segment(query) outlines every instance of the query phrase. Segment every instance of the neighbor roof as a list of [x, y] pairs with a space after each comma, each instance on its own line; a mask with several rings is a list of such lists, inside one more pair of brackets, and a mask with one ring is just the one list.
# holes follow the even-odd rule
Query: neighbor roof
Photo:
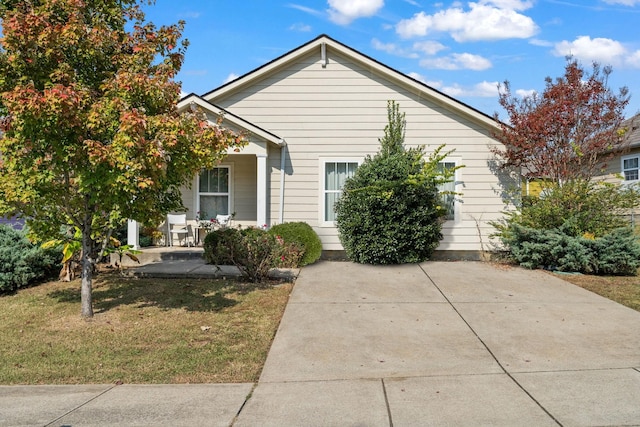
[[626, 130], [625, 137], [629, 144], [629, 147], [633, 148], [640, 147], [640, 113], [622, 122], [621, 127]]

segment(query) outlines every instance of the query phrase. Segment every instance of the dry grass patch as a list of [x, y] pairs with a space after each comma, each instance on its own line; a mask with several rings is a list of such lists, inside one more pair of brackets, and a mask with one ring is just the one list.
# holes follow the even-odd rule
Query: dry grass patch
[[582, 275], [560, 275], [559, 277], [569, 282], [595, 293], [624, 305], [640, 312], [640, 277], [636, 276], [604, 276]]
[[233, 281], [216, 280], [132, 279], [108, 273], [96, 279], [93, 293], [95, 316], [88, 322], [80, 318], [80, 281], [70, 283], [52, 282], [0, 297], [0, 384], [64, 384], [87, 383], [187, 383], [251, 382], [257, 381], [293, 284], [287, 283], [272, 287], [256, 288]]

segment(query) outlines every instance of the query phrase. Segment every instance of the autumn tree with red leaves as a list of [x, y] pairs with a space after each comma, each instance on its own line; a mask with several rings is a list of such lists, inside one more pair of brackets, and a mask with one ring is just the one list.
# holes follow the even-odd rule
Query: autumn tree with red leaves
[[503, 160], [503, 166], [521, 168], [522, 176], [531, 179], [539, 178], [558, 185], [574, 179], [590, 179], [604, 171], [609, 160], [627, 148], [621, 130], [621, 124], [624, 119], [624, 110], [629, 101], [628, 89], [623, 86], [616, 95], [608, 86], [608, 78], [612, 71], [611, 67], [602, 68], [595, 63], [590, 74], [575, 60], [568, 58], [564, 75], [554, 80], [547, 76], [544, 92], [521, 98], [514, 96], [508, 81], [500, 88], [499, 103], [506, 111], [509, 121], [501, 122], [501, 131], [494, 136], [505, 145], [493, 151]]
[[130, 218], [147, 223], [160, 220], [167, 211], [182, 208], [180, 187], [188, 183], [200, 169], [214, 166], [224, 155], [228, 147], [243, 144], [237, 135], [207, 121], [204, 115], [194, 110], [181, 114], [176, 110], [181, 87], [174, 79], [182, 64], [187, 43], [180, 40], [184, 22], [160, 28], [146, 21], [138, 0], [8, 0], [0, 2], [3, 37], [0, 42], [0, 110], [2, 135], [0, 139], [0, 213], [13, 212], [25, 216], [33, 236], [41, 241], [58, 238], [62, 229], [79, 230], [82, 242], [82, 317], [93, 316], [91, 296], [93, 267], [111, 230]]

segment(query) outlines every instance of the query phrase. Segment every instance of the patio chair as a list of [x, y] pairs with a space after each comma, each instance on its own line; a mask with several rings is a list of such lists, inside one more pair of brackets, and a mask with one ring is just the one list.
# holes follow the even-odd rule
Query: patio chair
[[225, 227], [228, 225], [231, 219], [231, 215], [217, 215], [216, 218], [216, 220], [220, 227], [224, 228]]
[[177, 233], [179, 244], [180, 242], [180, 235], [184, 235], [184, 238], [187, 246], [191, 246], [191, 242], [189, 239], [189, 229], [186, 218], [186, 214], [167, 214], [167, 223], [168, 237], [167, 241], [169, 246], [173, 246], [173, 235]]

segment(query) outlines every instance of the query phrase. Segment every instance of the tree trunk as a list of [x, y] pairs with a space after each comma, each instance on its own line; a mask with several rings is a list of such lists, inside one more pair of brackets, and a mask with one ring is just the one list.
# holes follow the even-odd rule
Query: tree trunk
[[81, 260], [82, 268], [81, 303], [81, 314], [83, 318], [93, 318], [92, 295], [92, 286], [93, 262], [92, 257], [94, 244], [91, 238], [91, 234], [90, 225], [85, 225], [82, 234], [82, 256]]

